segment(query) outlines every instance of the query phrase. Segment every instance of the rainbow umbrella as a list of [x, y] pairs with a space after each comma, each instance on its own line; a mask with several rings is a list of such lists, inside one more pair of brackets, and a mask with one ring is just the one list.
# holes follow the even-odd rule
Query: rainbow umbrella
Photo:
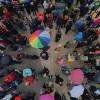
[[30, 42], [31, 47], [36, 48], [43, 48], [47, 46], [48, 46], [48, 43], [49, 45], [51, 38], [50, 40], [50, 35], [48, 31], [38, 30], [36, 31], [31, 35], [29, 39], [29, 44]]

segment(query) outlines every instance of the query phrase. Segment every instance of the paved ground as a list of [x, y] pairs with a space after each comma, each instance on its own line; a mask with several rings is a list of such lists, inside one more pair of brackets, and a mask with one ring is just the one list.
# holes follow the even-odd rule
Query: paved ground
[[[61, 56], [65, 56], [67, 52], [71, 52], [73, 50], [71, 49], [62, 49], [60, 52], [56, 53], [54, 49], [55, 49], [55, 47], [59, 44], [63, 44], [68, 41], [73, 40], [73, 37], [76, 32], [74, 31], [69, 31], [67, 35], [63, 34], [65, 33], [65, 29], [64, 28], [60, 31], [62, 31], [62, 36], [61, 40], [57, 43], [55, 43], [55, 36], [56, 32], [55, 28], [55, 24], [54, 23], [54, 28], [52, 29], [53, 33], [51, 38], [50, 49], [48, 51], [49, 55], [49, 59], [45, 61], [46, 60], [41, 59], [37, 60], [32, 60], [24, 59], [22, 64], [18, 65], [11, 66], [21, 70], [25, 68], [26, 67], [30, 67], [38, 71], [40, 70], [45, 66], [50, 70], [50, 74], [54, 75], [55, 77], [55, 74], [60, 74], [60, 76], [64, 78], [65, 82], [67, 81], [67, 77], [66, 77], [63, 75], [62, 74], [60, 70], [60, 68], [55, 62], [57, 57]], [[19, 86], [18, 91], [27, 91], [36, 92], [37, 94], [36, 98], [34, 99], [37, 100], [38, 100], [40, 88], [42, 85], [43, 81], [42, 79], [39, 81], [35, 81], [33, 86], [25, 86], [23, 83]], [[70, 100], [67, 94], [68, 89], [67, 88], [65, 84], [63, 84], [65, 85], [61, 87], [56, 84], [55, 85], [55, 91], [59, 91], [61, 93], [65, 93], [67, 98], [67, 100]], [[22, 52], [30, 54], [34, 54], [39, 55], [41, 51], [42, 50], [36, 49], [30, 47], [25, 49]], [[72, 63], [67, 63], [66, 61], [66, 66], [68, 66], [72, 69], [74, 67], [80, 67], [82, 63], [78, 61], [76, 61]], [[8, 51], [6, 52], [12, 55], [15, 55], [16, 53], [11, 51]]]
[[[56, 31], [55, 29], [55, 25], [54, 23], [54, 28], [52, 29], [53, 33], [51, 39], [52, 40], [50, 45], [50, 49], [48, 51], [49, 55], [49, 59], [47, 60], [40, 59], [38, 60], [34, 60], [36, 61], [32, 60], [24, 59], [22, 64], [18, 65], [11, 66], [21, 70], [25, 68], [26, 67], [31, 67], [36, 70], [38, 71], [42, 69], [45, 65], [50, 71], [50, 75], [51, 74], [55, 76], [55, 74], [60, 74], [60, 76], [64, 78], [65, 82], [67, 81], [67, 77], [63, 75], [62, 74], [60, 69], [60, 65], [59, 67], [55, 62], [57, 57], [61, 56], [65, 56], [67, 52], [71, 52], [72, 49], [68, 50], [69, 49], [63, 49], [59, 52], [58, 53], [54, 50], [57, 45], [60, 44], [64, 44], [66, 41], [73, 40], [73, 35], [74, 37], [75, 32], [69, 31], [67, 35], [63, 34], [65, 33], [65, 29], [63, 27], [62, 32], [62, 36], [61, 40], [57, 43], [55, 43], [55, 35]], [[37, 95], [35, 100], [38, 100], [39, 93], [40, 89], [40, 86], [42, 86], [43, 81], [42, 79], [39, 81], [35, 81], [34, 85], [32, 86], [28, 86], [26, 87], [24, 83], [23, 85], [23, 83], [19, 86], [18, 91], [27, 91], [36, 92], [38, 95]], [[30, 47], [25, 49], [22, 52], [30, 54], [35, 54], [39, 55], [41, 51], [42, 50], [36, 49]], [[69, 98], [67, 94], [68, 89], [67, 88], [65, 84], [63, 84], [65, 85], [61, 87], [56, 84], [55, 85], [55, 91], [58, 91], [62, 93], [65, 93], [68, 99], [69, 100]], [[79, 62], [67, 63], [66, 61], [66, 65], [70, 67], [72, 69], [74, 67], [80, 67], [80, 66]], [[14, 56], [17, 53], [10, 51], [6, 51], [8, 52], [12, 55]]]

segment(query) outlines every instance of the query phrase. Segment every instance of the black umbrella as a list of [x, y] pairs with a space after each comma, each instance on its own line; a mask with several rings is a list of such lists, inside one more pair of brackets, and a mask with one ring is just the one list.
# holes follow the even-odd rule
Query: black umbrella
[[100, 83], [100, 72], [97, 72], [95, 76], [95, 81], [96, 83]]
[[12, 60], [12, 57], [9, 55], [3, 55], [2, 57], [1, 55], [0, 61], [1, 65], [8, 66], [9, 66]]

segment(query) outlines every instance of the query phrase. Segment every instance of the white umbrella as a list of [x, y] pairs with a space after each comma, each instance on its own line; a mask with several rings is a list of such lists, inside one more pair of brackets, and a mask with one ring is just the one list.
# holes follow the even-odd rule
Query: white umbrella
[[11, 100], [12, 96], [13, 95], [9, 94], [7, 95], [3, 98], [0, 100]]
[[77, 85], [79, 86], [74, 86], [70, 92], [71, 97], [78, 98], [84, 93], [84, 87], [81, 85]]

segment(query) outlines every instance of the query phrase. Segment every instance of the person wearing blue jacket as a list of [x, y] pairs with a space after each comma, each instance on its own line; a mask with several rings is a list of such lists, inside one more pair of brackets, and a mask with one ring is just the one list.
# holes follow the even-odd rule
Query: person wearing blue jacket
[[73, 3], [73, 0], [67, 0], [67, 5], [69, 9]]

